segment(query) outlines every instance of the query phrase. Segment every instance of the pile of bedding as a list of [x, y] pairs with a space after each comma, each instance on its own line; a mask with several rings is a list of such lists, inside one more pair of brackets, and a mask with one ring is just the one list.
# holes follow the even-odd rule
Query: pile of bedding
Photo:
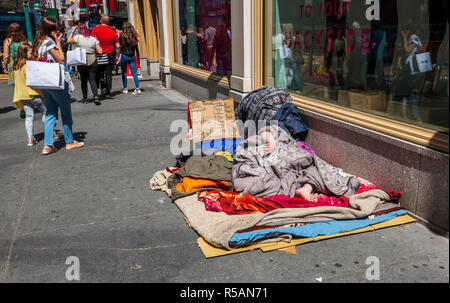
[[[226, 144], [226, 151], [211, 142], [205, 143], [209, 147], [214, 149], [215, 154], [207, 156], [192, 155], [187, 157], [175, 167], [156, 172], [150, 182], [150, 189], [163, 191], [172, 198], [192, 227], [205, 241], [214, 246], [230, 250], [235, 248], [258, 243], [289, 241], [293, 238], [335, 234], [354, 230], [389, 220], [408, 213], [398, 205], [402, 193], [381, 189], [367, 181], [344, 173], [342, 169], [333, 166], [322, 159], [302, 141], [294, 138], [284, 123], [284, 127], [273, 125], [262, 127], [255, 136], [246, 137], [237, 144], [235, 140]], [[285, 110], [283, 102], [290, 103], [284, 94], [276, 98], [275, 106], [265, 106], [270, 109], [263, 112], [270, 118], [277, 115], [276, 108]], [[257, 108], [242, 105], [238, 108], [240, 117], [252, 117], [257, 112]], [[308, 199], [299, 191], [306, 183], [314, 191]], [[303, 125], [301, 121], [290, 121], [290, 125]], [[254, 113], [241, 113], [246, 108]], [[295, 120], [296, 114], [290, 117]], [[276, 92], [271, 91], [273, 97]]]

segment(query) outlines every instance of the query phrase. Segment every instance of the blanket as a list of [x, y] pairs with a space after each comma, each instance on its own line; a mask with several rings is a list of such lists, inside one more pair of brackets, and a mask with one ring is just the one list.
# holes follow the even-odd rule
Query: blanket
[[[322, 218], [336, 220], [344, 220], [368, 217], [381, 205], [386, 201], [391, 201], [391, 196], [382, 190], [371, 190], [366, 192], [351, 196], [349, 200], [351, 208], [327, 206], [323, 207], [292, 209], [277, 209], [267, 213], [258, 213], [235, 216], [230, 216], [222, 212], [215, 212], [207, 211], [203, 202], [199, 201], [197, 195], [188, 196], [175, 200], [175, 203], [190, 223], [194, 230], [206, 241], [214, 246], [230, 250], [229, 241], [236, 232], [250, 228], [259, 225], [277, 225], [280, 221], [284, 224], [302, 222], [306, 219], [311, 218]], [[269, 240], [275, 242], [287, 240], [285, 236], [278, 236]]]
[[[258, 136], [251, 137], [241, 143], [236, 150], [232, 172], [234, 185], [236, 192], [249, 194], [259, 197], [282, 195], [293, 197], [296, 190], [300, 188], [305, 184], [311, 184], [318, 192], [323, 194], [350, 197], [361, 186], [361, 182], [356, 178], [348, 176], [340, 169], [335, 167], [323, 160], [315, 154], [311, 154], [300, 148], [295, 140], [280, 127], [273, 125], [261, 129]], [[265, 149], [268, 133], [275, 142], [274, 149], [267, 153]]]
[[325, 222], [320, 222], [294, 227], [286, 227], [258, 230], [242, 233], [235, 233], [229, 242], [230, 246], [235, 247], [249, 244], [269, 238], [288, 235], [295, 237], [311, 238], [322, 235], [331, 235], [351, 231], [390, 220], [394, 218], [409, 213], [405, 210], [398, 210], [388, 213], [379, 215], [372, 218], [365, 218], [349, 220], [336, 220]]
[[[189, 158], [184, 166], [176, 171], [167, 178], [168, 187], [171, 191], [172, 198], [177, 199], [182, 197], [191, 195], [197, 191], [210, 189], [213, 190], [218, 188], [228, 190], [233, 190], [231, 173], [232, 163], [222, 156], [217, 155], [207, 156], [200, 156], [194, 155]], [[191, 190], [186, 190], [185, 186], [190, 187]]]

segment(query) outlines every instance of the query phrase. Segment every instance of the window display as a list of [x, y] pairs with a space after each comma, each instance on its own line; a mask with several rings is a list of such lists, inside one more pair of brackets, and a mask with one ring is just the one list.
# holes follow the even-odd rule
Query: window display
[[230, 4], [231, 0], [178, 0], [178, 6], [179, 18], [178, 23], [179, 27], [178, 38], [178, 63], [186, 65], [227, 76], [231, 76], [231, 21], [230, 16], [231, 8]]
[[448, 133], [448, 96], [449, 92], [448, 71], [448, 43], [449, 39], [448, 0], [387, 0], [357, 1], [331, 0], [265, 0], [266, 22], [265, 27], [265, 48], [264, 85], [288, 89], [291, 93], [303, 96], [435, 130]]

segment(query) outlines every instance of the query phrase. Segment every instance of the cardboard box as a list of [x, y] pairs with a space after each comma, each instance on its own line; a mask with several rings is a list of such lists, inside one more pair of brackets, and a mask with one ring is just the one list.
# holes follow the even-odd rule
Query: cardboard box
[[381, 91], [348, 91], [350, 106], [351, 107], [356, 109], [367, 110], [367, 109], [379, 111], [386, 112], [387, 108], [387, 97], [385, 92]]
[[189, 102], [189, 124], [192, 130], [192, 138], [194, 143], [210, 140], [225, 139], [231, 139], [240, 138], [235, 118], [234, 107], [234, 98], [229, 98], [227, 99], [208, 100], [200, 101], [195, 101]]

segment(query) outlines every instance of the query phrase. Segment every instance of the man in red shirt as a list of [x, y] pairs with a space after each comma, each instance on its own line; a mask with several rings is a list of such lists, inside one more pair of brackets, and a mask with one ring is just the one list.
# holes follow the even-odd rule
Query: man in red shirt
[[[119, 60], [120, 50], [120, 44], [116, 32], [109, 27], [110, 20], [108, 16], [102, 16], [100, 21], [100, 25], [93, 28], [90, 36], [96, 37], [103, 51], [103, 54], [107, 54], [108, 58], [108, 64], [96, 64], [97, 73], [104, 73], [105, 84], [102, 83], [102, 92], [105, 88], [106, 92], [106, 98], [111, 98], [112, 78], [112, 71], [114, 67], [114, 64], [118, 64]], [[115, 59], [114, 56], [114, 47], [115, 49]]]

